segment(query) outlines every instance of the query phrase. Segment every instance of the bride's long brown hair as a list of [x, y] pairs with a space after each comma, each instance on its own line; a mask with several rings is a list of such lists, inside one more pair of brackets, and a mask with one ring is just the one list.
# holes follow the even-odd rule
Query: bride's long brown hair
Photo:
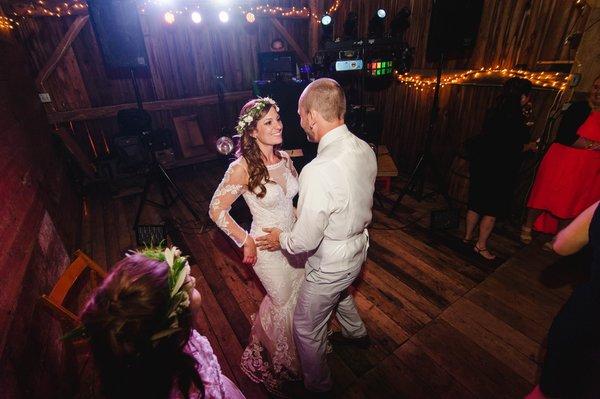
[[[266, 189], [265, 184], [269, 182], [269, 172], [264, 162], [262, 153], [258, 145], [256, 138], [252, 137], [250, 133], [257, 128], [257, 124], [270, 110], [274, 105], [266, 103], [264, 107], [260, 112], [257, 118], [255, 117], [252, 122], [247, 125], [240, 135], [236, 152], [237, 157], [244, 157], [248, 164], [249, 181], [247, 186], [248, 190], [256, 194], [258, 198], [263, 198], [266, 193]], [[240, 119], [253, 107], [262, 100], [258, 99], [254, 99], [247, 102], [242, 108], [240, 112]], [[279, 152], [281, 146], [277, 144], [274, 148], [274, 154], [277, 158], [281, 159]], [[258, 186], [258, 192], [254, 191]]]

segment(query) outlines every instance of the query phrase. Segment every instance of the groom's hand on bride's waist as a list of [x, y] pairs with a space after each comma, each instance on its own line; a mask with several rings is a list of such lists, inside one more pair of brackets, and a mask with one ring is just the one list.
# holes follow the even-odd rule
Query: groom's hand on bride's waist
[[279, 238], [281, 230], [277, 228], [263, 228], [264, 233], [265, 232], [269, 234], [259, 237], [255, 239], [257, 247], [261, 250], [276, 251], [281, 249]]

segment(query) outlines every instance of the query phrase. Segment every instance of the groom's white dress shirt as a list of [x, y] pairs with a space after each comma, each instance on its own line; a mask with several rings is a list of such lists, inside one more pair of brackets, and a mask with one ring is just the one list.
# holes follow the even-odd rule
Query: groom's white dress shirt
[[309, 268], [332, 273], [354, 268], [365, 262], [368, 245], [368, 234], [366, 228], [371, 221], [374, 186], [377, 170], [377, 165], [375, 153], [368, 144], [351, 133], [345, 124], [326, 133], [319, 142], [317, 157], [304, 167], [300, 176], [300, 182], [298, 208], [298, 218], [290, 232], [282, 232], [280, 236], [281, 247], [288, 252], [294, 254], [316, 250], [308, 259]]

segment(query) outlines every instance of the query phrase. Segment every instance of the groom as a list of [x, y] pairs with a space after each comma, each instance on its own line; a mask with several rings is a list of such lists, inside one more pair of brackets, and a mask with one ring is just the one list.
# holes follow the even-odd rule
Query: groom
[[300, 176], [300, 190], [298, 206], [298, 218], [291, 232], [283, 232], [276, 228], [263, 229], [270, 234], [257, 239], [258, 248], [274, 251], [280, 248], [292, 254], [311, 252], [307, 262], [305, 280], [301, 286], [294, 314], [294, 337], [301, 363], [306, 389], [315, 392], [329, 392], [332, 388], [331, 373], [326, 360], [326, 341], [327, 323], [334, 309], [342, 328], [342, 340], [359, 344], [368, 344], [367, 330], [358, 313], [353, 300], [346, 290], [359, 274], [366, 257], [369, 240], [366, 228], [372, 219], [372, 203], [377, 166], [375, 154], [369, 145], [352, 134], [344, 123], [346, 100], [343, 90], [334, 79], [318, 79], [307, 86], [300, 97], [298, 107], [301, 123], [309, 141], [318, 143], [318, 156], [304, 167]]

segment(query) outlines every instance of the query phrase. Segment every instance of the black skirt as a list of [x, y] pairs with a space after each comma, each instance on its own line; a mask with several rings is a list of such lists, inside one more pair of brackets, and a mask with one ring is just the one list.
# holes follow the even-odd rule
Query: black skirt
[[486, 151], [481, 153], [471, 156], [469, 166], [470, 176], [468, 206], [469, 209], [481, 215], [500, 217], [507, 216], [509, 212], [514, 190], [515, 189], [520, 161], [513, 156], [500, 157]]

